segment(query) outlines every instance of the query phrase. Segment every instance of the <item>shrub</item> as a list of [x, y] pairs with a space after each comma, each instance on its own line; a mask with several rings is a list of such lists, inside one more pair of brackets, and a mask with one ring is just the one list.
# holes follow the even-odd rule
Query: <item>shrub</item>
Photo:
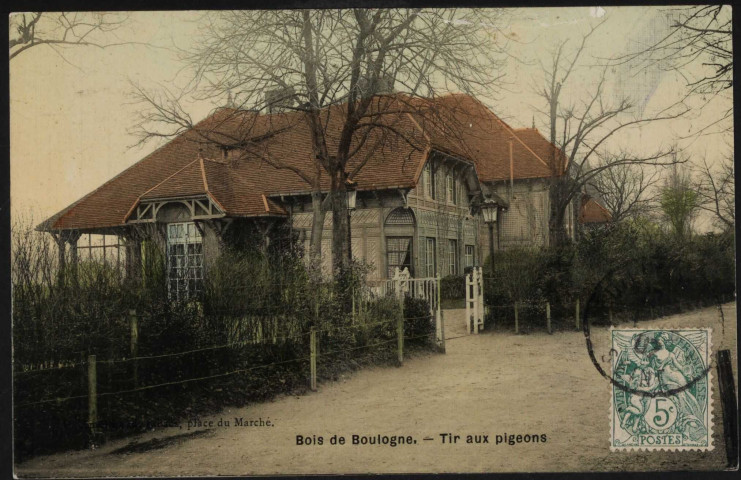
[[441, 300], [456, 300], [465, 298], [465, 275], [461, 274], [462, 275], [449, 275], [442, 278], [440, 282], [441, 294]]
[[[143, 259], [144, 282], [128, 282], [118, 269], [95, 263], [78, 263], [76, 277], [71, 269], [58, 279], [55, 250], [43, 235], [28, 228], [13, 231], [13, 336], [15, 365], [49, 363], [51, 370], [14, 375], [14, 440], [19, 462], [31, 455], [67, 448], [81, 448], [88, 445], [86, 364], [56, 370], [58, 362], [79, 362], [89, 354], [96, 354], [98, 393], [117, 393], [99, 397], [99, 427], [105, 437], [111, 438], [148, 429], [158, 423], [174, 423], [228, 406], [263, 400], [282, 392], [303, 390], [308, 382], [309, 333], [312, 326], [318, 330], [320, 379], [329, 379], [367, 363], [388, 361], [395, 357], [396, 324], [400, 305], [393, 297], [357, 302], [355, 316], [350, 313], [354, 294], [358, 300], [367, 266], [357, 265], [336, 281], [318, 279], [305, 268], [298, 250], [288, 242], [274, 242], [267, 250], [254, 243], [254, 232], [234, 229], [230, 235], [246, 238], [240, 249], [227, 250], [209, 266], [201, 298], [173, 303], [167, 299], [163, 255], [158, 242], [145, 242]], [[426, 335], [431, 324], [426, 303], [407, 299], [407, 336]], [[138, 313], [138, 358], [131, 361], [129, 311], [133, 307]], [[81, 397], [59, 402], [54, 401], [33, 405], [21, 404], [64, 397]], [[137, 390], [141, 386], [158, 388]]]
[[[516, 248], [498, 252], [494, 256], [494, 281], [485, 281], [485, 301], [490, 311], [488, 323], [514, 325], [513, 304], [518, 301], [520, 326], [525, 332], [529, 328], [543, 328], [545, 303], [550, 301], [553, 326], [573, 320], [573, 303], [580, 298], [583, 312], [587, 311], [592, 322], [607, 323], [608, 312], [613, 312], [615, 319], [637, 320], [659, 314], [670, 314], [685, 308], [732, 300], [735, 290], [734, 265], [734, 239], [731, 233], [705, 235], [683, 238], [663, 233], [644, 221], [632, 221], [584, 231], [578, 243], [557, 249], [532, 249]], [[488, 259], [483, 269], [490, 272], [491, 265]]]
[[404, 306], [404, 335], [408, 339], [404, 341], [413, 344], [426, 344], [434, 341], [435, 326], [428, 302], [422, 299], [417, 298], [405, 297]]

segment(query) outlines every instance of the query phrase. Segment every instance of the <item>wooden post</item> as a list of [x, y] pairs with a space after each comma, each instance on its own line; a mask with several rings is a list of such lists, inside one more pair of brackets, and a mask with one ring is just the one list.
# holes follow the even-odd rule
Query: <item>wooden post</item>
[[80, 351], [80, 356], [79, 354], [80, 362], [80, 366], [82, 370], [81, 373], [81, 386], [80, 384], [81, 392], [82, 390], [83, 392], [87, 385], [85, 369], [86, 361], [86, 356], [84, 351]]
[[575, 308], [575, 326], [577, 330], [579, 330], [581, 325], [580, 322], [580, 299], [578, 298], [576, 299]]
[[397, 321], [397, 336], [398, 358], [398, 363], [400, 366], [403, 362], [404, 328], [404, 296], [403, 293], [400, 297], [400, 315]]
[[97, 386], [96, 355], [88, 355], [88, 423], [90, 430], [91, 439], [94, 441], [98, 417], [97, 410]]
[[[137, 310], [131, 309], [128, 314], [129, 315], [130, 333], [130, 353], [133, 359], [138, 356], [138, 319], [136, 311]], [[138, 385], [138, 363], [136, 359], [132, 361], [133, 367], [132, 377], [135, 388]]]
[[74, 284], [77, 285], [79, 281], [78, 272], [79, 271], [78, 266], [79, 263], [78, 258], [78, 241], [81, 235], [78, 231], [70, 231], [68, 235], [67, 242], [69, 243], [70, 259], [70, 271]]
[[551, 321], [551, 314], [550, 303], [546, 301], [546, 309], [547, 325], [547, 329], [549, 334], [552, 334]]
[[471, 329], [474, 334], [478, 334], [478, 321], [480, 313], [479, 310], [479, 303], [477, 297], [477, 293], [478, 287], [476, 269], [475, 267], [471, 275], [472, 279], [472, 295], [473, 313]]
[[310, 387], [312, 391], [317, 391], [317, 350], [316, 331], [316, 327], [311, 327], [310, 336], [310, 355], [311, 377], [311, 382]]
[[62, 234], [56, 235], [57, 234], [52, 234], [58, 248], [57, 281], [59, 286], [63, 285], [65, 280], [66, 260], [66, 240]]
[[719, 389], [721, 400], [727, 461], [727, 468], [735, 469], [738, 465], [738, 441], [737, 406], [733, 375], [730, 354], [730, 350], [719, 350], [717, 354], [717, 365]]
[[437, 289], [436, 294], [437, 305], [436, 312], [436, 319], [438, 335], [438, 344], [441, 351], [445, 354], [445, 340], [444, 323], [442, 315], [441, 304], [441, 278], [439, 274], [437, 276], [437, 281], [436, 285]]
[[356, 306], [355, 289], [353, 288], [351, 292], [352, 302], [352, 324], [354, 325], [356, 322]]
[[515, 326], [515, 334], [519, 334], [519, 317], [518, 306], [518, 302], [514, 302]]
[[465, 317], [467, 332], [469, 334], [471, 333], [472, 315], [472, 301], [473, 297], [472, 290], [472, 273], [465, 275], [465, 304], [466, 308]]
[[486, 316], [484, 298], [485, 293], [483, 269], [479, 266], [479, 294], [478, 298], [479, 306], [479, 315], [481, 320], [480, 324], [482, 329], [484, 328], [484, 323]]

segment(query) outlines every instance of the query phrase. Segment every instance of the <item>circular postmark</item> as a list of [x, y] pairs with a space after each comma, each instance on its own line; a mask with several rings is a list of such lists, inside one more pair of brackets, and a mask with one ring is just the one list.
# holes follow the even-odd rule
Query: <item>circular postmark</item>
[[[587, 350], [592, 363], [600, 375], [625, 394], [648, 398], [670, 397], [691, 390], [696, 390], [704, 384], [707, 392], [707, 380], [711, 365], [705, 365], [695, 347], [680, 335], [664, 330], [648, 330], [641, 334], [636, 335], [632, 340], [632, 350], [637, 358], [650, 362], [652, 357], [665, 356], [669, 348], [678, 348], [684, 356], [689, 358], [693, 367], [688, 374], [667, 376], [662, 367], [658, 371], [652, 367], [656, 376], [654, 379], [657, 383], [648, 388], [646, 384], [647, 379], [643, 379], [643, 386], [636, 378], [624, 376], [617, 378], [607, 373], [598, 361], [592, 343], [589, 320], [589, 313], [596, 290], [608, 276], [605, 276], [595, 287], [583, 310], [581, 322]], [[621, 366], [621, 353], [612, 348], [608, 355], [603, 355], [603, 361], [607, 356], [611, 360], [616, 359], [616, 365]], [[619, 375], [628, 375], [627, 370]]]

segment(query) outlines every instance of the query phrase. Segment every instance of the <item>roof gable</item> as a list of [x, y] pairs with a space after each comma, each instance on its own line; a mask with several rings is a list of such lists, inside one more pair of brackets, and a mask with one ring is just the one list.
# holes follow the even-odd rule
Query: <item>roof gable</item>
[[[312, 187], [305, 177], [313, 178], [317, 171], [309, 126], [303, 112], [261, 114], [224, 108], [220, 109], [187, 132], [177, 137], [42, 224], [45, 229], [81, 229], [109, 227], [123, 225], [129, 212], [141, 201], [208, 194], [231, 216], [285, 215], [286, 211], [270, 196], [311, 193]], [[414, 187], [430, 152], [434, 150], [472, 162], [480, 181], [491, 182], [500, 180], [549, 177], [552, 173], [543, 157], [543, 143], [550, 145], [537, 131], [514, 130], [476, 99], [467, 95], [456, 94], [430, 99], [394, 94], [373, 97], [367, 117], [363, 118], [351, 144], [352, 156], [346, 167], [359, 190]], [[321, 116], [329, 151], [336, 150], [348, 105], [338, 105], [323, 110]], [[320, 171], [319, 183], [323, 191], [329, 191], [329, 177]], [[213, 142], [235, 146], [227, 156]]]
[[612, 216], [606, 208], [593, 198], [585, 196], [583, 200], [579, 215], [579, 219], [580, 223], [588, 224], [605, 223], [612, 221]]

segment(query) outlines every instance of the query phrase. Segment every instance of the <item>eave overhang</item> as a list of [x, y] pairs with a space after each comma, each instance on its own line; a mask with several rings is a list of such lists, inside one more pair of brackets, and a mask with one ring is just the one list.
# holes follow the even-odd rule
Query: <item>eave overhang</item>
[[128, 224], [145, 223], [153, 223], [157, 221], [157, 215], [161, 209], [168, 204], [178, 203], [183, 205], [187, 208], [191, 215], [191, 220], [206, 220], [222, 218], [226, 217], [226, 212], [222, 205], [209, 194], [198, 195], [179, 197], [138, 199], [124, 218], [124, 223]]

